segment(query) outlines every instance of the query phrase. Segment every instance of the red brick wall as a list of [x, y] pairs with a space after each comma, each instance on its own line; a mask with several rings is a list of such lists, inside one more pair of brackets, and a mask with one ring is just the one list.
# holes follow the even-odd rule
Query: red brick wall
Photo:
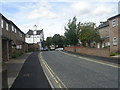
[[109, 48], [99, 48], [101, 49], [97, 48], [90, 48], [76, 47], [65, 47], [64, 50], [73, 52], [85, 54], [90, 55], [98, 56], [105, 57], [109, 57], [110, 53]]
[[[110, 47], [110, 52], [117, 52], [119, 48], [117, 47], [120, 45], [116, 44], [118, 45], [113, 45], [113, 37], [117, 37], [118, 40], [117, 41], [118, 43], [119, 41], [118, 37], [119, 38], [118, 36], [119, 34], [120, 33], [118, 28], [119, 22], [119, 17], [115, 17], [117, 18], [112, 18], [114, 19], [109, 20], [110, 34], [110, 44], [111, 42]], [[116, 19], [116, 23], [117, 22], [115, 27], [112, 26], [112, 20], [115, 19]]]

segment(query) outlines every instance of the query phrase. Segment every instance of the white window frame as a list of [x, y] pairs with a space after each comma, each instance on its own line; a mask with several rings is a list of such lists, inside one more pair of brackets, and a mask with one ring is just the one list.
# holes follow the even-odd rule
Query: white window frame
[[14, 32], [14, 26], [12, 24], [12, 32]]
[[14, 27], [14, 32], [17, 33], [16, 27], [15, 29]]
[[20, 46], [18, 45], [17, 44], [16, 49], [20, 49]]
[[20, 32], [19, 31], [19, 36], [22, 37], [22, 33]]
[[20, 45], [20, 49], [22, 49], [22, 45]]
[[6, 30], [8, 31], [9, 30], [8, 25], [8, 23], [6, 23]]
[[[113, 37], [113, 45], [117, 45], [117, 37]], [[116, 39], [116, 40], [115, 41], [115, 39]]]
[[2, 18], [1, 21], [1, 28], [5, 27], [4, 26], [3, 22], [4, 22]]
[[117, 25], [116, 20], [117, 19], [113, 19], [112, 22], [112, 27], [115, 27]]

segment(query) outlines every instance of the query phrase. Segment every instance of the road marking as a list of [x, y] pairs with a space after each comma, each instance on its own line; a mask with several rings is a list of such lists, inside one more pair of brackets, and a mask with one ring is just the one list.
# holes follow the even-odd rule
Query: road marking
[[[73, 56], [73, 57], [76, 57], [90, 62], [95, 62], [95, 63], [98, 63], [104, 65], [110, 66], [115, 68], [120, 68], [119, 65], [110, 62], [111, 64], [108, 64], [108, 62], [105, 61], [99, 61], [95, 59], [94, 60], [87, 58], [81, 56], [73, 55], [73, 54], [69, 54], [70, 53], [62, 52], [62, 51], [60, 51], [61, 53], [66, 54], [66, 55]], [[113, 65], [112, 64], [113, 64]]]
[[31, 76], [27, 73], [28, 74], [23, 74], [23, 77], [27, 77]]
[[[59, 88], [62, 89], [62, 88], [65, 88], [67, 90], [69, 89], [65, 86], [65, 84], [61, 81], [60, 78], [55, 74], [55, 72], [50, 68], [50, 66], [47, 64], [47, 62], [44, 60], [44, 58], [42, 57], [42, 52], [40, 53], [40, 58], [42, 61], [45, 67], [47, 69], [51, 76], [51, 75], [54, 81], [58, 85]], [[61, 86], [61, 85], [63, 85]], [[63, 86], [63, 87], [62, 87]]]
[[64, 87], [67, 88], [65, 85], [60, 79], [53, 71], [49, 66], [46, 61], [45, 62], [48, 66], [48, 67], [50, 70], [56, 77], [59, 82], [61, 82]]

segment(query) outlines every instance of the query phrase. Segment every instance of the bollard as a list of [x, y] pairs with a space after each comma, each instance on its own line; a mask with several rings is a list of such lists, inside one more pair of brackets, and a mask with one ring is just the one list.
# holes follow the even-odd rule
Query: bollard
[[4, 69], [2, 71], [2, 90], [9, 90], [8, 87], [8, 82], [7, 71], [8, 70]]

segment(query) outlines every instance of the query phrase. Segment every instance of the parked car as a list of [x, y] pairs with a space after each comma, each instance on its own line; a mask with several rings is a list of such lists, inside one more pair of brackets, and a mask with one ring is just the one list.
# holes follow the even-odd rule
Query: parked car
[[51, 45], [50, 48], [50, 50], [55, 50], [55, 46], [53, 45]]
[[57, 48], [54, 50], [59, 51], [63, 51], [63, 48]]

